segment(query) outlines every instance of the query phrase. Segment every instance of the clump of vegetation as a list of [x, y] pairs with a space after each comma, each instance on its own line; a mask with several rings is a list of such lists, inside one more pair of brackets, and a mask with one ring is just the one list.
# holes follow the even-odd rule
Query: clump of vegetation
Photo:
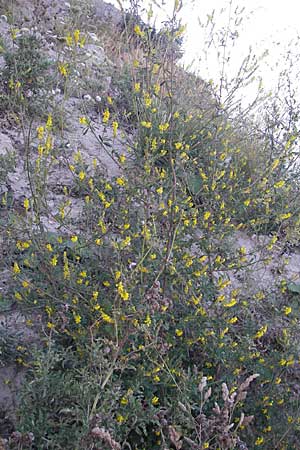
[[18, 36], [18, 31], [12, 28], [12, 47], [7, 48], [3, 53], [5, 62], [5, 66], [1, 74], [0, 81], [2, 87], [1, 102], [1, 107], [2, 111], [10, 110], [11, 112], [18, 113], [23, 110], [30, 115], [39, 113], [38, 107], [41, 108], [45, 101], [45, 94], [44, 90], [47, 84], [49, 62], [43, 55], [39, 39], [33, 34], [26, 33]]
[[[259, 127], [252, 114], [240, 120], [238, 108], [233, 115], [232, 97], [224, 105], [211, 84], [183, 73], [172, 50], [184, 31], [176, 19], [181, 6], [175, 1], [173, 16], [167, 25], [167, 51], [157, 54], [148, 32], [137, 23], [132, 29], [136, 39], [127, 40], [123, 69], [124, 77], [119, 84], [126, 100], [125, 111], [131, 114], [131, 134], [123, 151], [115, 151], [115, 143], [124, 138], [119, 108], [120, 97], [110, 92], [100, 110], [101, 130], [88, 108], [78, 119], [83, 134], [90, 133], [97, 138], [100, 148], [111, 156], [119, 172], [114, 178], [106, 175], [95, 159], [90, 167], [79, 150], [74, 152], [68, 166], [76, 187], [73, 191], [85, 202], [81, 220], [75, 227], [67, 218], [68, 188], [63, 189], [65, 197], [52, 219], [57, 225], [55, 233], [45, 231], [41, 216], [47, 203], [48, 176], [59, 155], [55, 142], [54, 112], [47, 111], [47, 119], [28, 135], [26, 164], [31, 194], [23, 200], [23, 213], [9, 223], [15, 237], [14, 247], [6, 261], [13, 278], [7, 295], [28, 318], [27, 325], [33, 327], [36, 320], [43, 331], [39, 342], [26, 358], [18, 357], [18, 363], [27, 368], [27, 379], [21, 392], [15, 432], [8, 441], [11, 448], [66, 449], [216, 449], [296, 449], [299, 441], [299, 413], [297, 383], [299, 316], [297, 304], [299, 292], [282, 277], [273, 288], [257, 286], [252, 289], [237, 282], [238, 276], [256, 263], [246, 247], [232, 245], [240, 232], [268, 234], [263, 243], [262, 263], [267, 263], [282, 232], [299, 224], [299, 179], [286, 168], [294, 161], [298, 135], [293, 123], [276, 144]], [[65, 41], [71, 50], [57, 66], [59, 81], [66, 87], [70, 85], [80, 51], [86, 44], [77, 28], [66, 34]], [[26, 69], [19, 69], [25, 86], [32, 83]], [[73, 90], [65, 88], [65, 97]]]

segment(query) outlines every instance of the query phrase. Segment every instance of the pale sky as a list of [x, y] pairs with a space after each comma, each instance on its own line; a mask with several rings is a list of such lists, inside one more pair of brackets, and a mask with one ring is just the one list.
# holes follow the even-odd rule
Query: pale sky
[[[282, 55], [286, 54], [291, 38], [295, 41], [300, 32], [300, 0], [232, 0], [232, 10], [245, 8], [243, 15], [244, 19], [239, 29], [239, 36], [235, 43], [230, 59], [230, 63], [225, 66], [229, 76], [234, 76], [242, 60], [248, 53], [250, 45], [256, 55], [260, 55], [267, 49], [269, 53], [262, 64], [261, 73], [265, 89], [273, 89], [282, 63], [275, 67], [278, 60], [282, 60]], [[204, 61], [202, 49], [203, 49], [204, 34], [199, 25], [199, 19], [206, 23], [207, 17], [215, 8], [218, 27], [228, 22], [228, 12], [222, 15], [218, 15], [221, 8], [226, 8], [230, 0], [183, 0], [183, 7], [180, 12], [183, 23], [187, 25], [184, 48], [185, 52], [183, 61], [186, 66], [193, 61], [193, 68], [199, 70], [199, 75], [206, 79], [211, 79], [218, 85], [219, 72], [214, 50], [210, 49], [208, 60]], [[151, 0], [145, 0], [140, 3], [148, 10], [148, 4], [152, 3], [157, 25], [173, 12], [174, 0], [156, 0], [157, 3], [164, 5], [160, 11]], [[110, 0], [114, 5], [118, 6], [117, 0]], [[121, 0], [124, 6], [129, 3]], [[298, 52], [295, 45], [293, 52]], [[295, 74], [298, 68], [294, 67]], [[298, 78], [298, 74], [293, 77]]]

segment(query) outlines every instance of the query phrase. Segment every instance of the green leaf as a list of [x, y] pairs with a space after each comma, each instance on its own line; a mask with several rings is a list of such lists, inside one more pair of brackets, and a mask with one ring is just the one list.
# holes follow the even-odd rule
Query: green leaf
[[200, 177], [198, 176], [191, 176], [189, 180], [188, 181], [188, 187], [193, 195], [194, 195], [198, 194], [200, 190], [202, 185], [202, 181]]
[[291, 292], [300, 294], [300, 284], [294, 283], [289, 283], [287, 286], [288, 290]]

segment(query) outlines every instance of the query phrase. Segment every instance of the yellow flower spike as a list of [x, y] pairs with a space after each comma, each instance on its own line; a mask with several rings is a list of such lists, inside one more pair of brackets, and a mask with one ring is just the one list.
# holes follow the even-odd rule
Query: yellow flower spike
[[83, 48], [85, 44], [86, 40], [86, 37], [84, 36], [83, 35], [80, 39], [79, 43], [78, 44], [80, 48]]
[[152, 72], [155, 76], [158, 72], [160, 67], [159, 64], [156, 63], [153, 65]]
[[112, 125], [113, 131], [113, 136], [116, 137], [117, 135], [118, 125], [119, 127], [118, 122], [114, 121], [113, 121]]
[[211, 212], [207, 211], [206, 211], [203, 216], [204, 221], [206, 221], [210, 218], [211, 214]]
[[278, 166], [280, 162], [280, 161], [279, 159], [275, 159], [271, 167], [271, 171], [274, 171]]
[[14, 274], [18, 274], [22, 271], [21, 270], [17, 262], [14, 262], [13, 268], [13, 272]]
[[66, 43], [68, 47], [71, 47], [73, 44], [73, 39], [71, 35], [69, 33], [65, 38]]
[[137, 93], [139, 93], [141, 89], [141, 86], [139, 82], [136, 82], [134, 85], [134, 91]]
[[55, 255], [51, 258], [50, 263], [54, 268], [57, 264], [58, 259], [57, 255]]
[[64, 63], [59, 63], [58, 65], [58, 69], [61, 75], [65, 78], [68, 76], [68, 64]]
[[45, 128], [43, 126], [39, 126], [37, 129], [37, 135], [39, 140], [42, 140], [44, 136]]
[[46, 124], [46, 128], [48, 131], [52, 129], [53, 123], [52, 114], [50, 114], [52, 113], [48, 114], [48, 116]]
[[86, 176], [85, 172], [81, 171], [80, 171], [78, 175], [78, 176], [81, 182], [82, 181], [84, 180]]
[[153, 86], [153, 90], [156, 96], [157, 95], [158, 95], [160, 91], [160, 85], [161, 84], [157, 83]]
[[73, 34], [75, 43], [78, 44], [80, 37], [80, 31], [79, 29], [75, 29]]
[[118, 281], [120, 279], [121, 275], [121, 271], [116, 271], [115, 276], [115, 280]]
[[29, 199], [26, 198], [26, 200], [25, 198], [23, 204], [26, 212], [28, 212], [30, 205]]
[[104, 124], [108, 123], [110, 117], [110, 113], [108, 109], [106, 109], [103, 113], [102, 117], [102, 121]]

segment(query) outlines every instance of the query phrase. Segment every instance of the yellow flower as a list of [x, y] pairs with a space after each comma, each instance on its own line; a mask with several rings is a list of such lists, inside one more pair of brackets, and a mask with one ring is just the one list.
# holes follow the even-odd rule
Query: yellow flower
[[147, 314], [147, 316], [145, 320], [144, 319], [144, 323], [148, 326], [150, 326], [152, 322], [152, 321], [149, 314]]
[[141, 121], [141, 126], [142, 126], [149, 129], [150, 128], [152, 127], [152, 123], [150, 122], [145, 121]]
[[80, 117], [79, 119], [79, 123], [82, 125], [86, 125], [84, 126], [88, 125], [88, 122], [86, 117]]
[[118, 293], [123, 300], [126, 301], [129, 299], [129, 294], [124, 287], [122, 282], [120, 281], [121, 282], [117, 283], [116, 288], [117, 286]]
[[262, 443], [263, 445], [264, 439], [263, 437], [258, 437], [255, 442], [255, 443], [256, 446], [260, 446]]
[[78, 241], [78, 237], [76, 235], [72, 235], [74, 236], [71, 236], [71, 241], [74, 242], [74, 243]]
[[159, 398], [156, 396], [154, 396], [151, 401], [152, 405], [156, 406], [156, 404], [157, 406], [159, 402]]
[[159, 125], [159, 131], [162, 132], [167, 131], [169, 127], [169, 123], [163, 123]]
[[254, 338], [257, 339], [261, 338], [267, 331], [268, 327], [269, 326], [265, 325], [259, 329], [255, 335]]
[[135, 25], [134, 27], [134, 31], [138, 36], [143, 37], [144, 37], [145, 33], [146, 32], [142, 31], [139, 25]]
[[176, 336], [181, 337], [183, 334], [183, 330], [179, 329], [176, 329], [175, 332]]
[[81, 322], [81, 316], [78, 314], [74, 314], [74, 319], [76, 324], [80, 324]]
[[183, 146], [184, 145], [180, 142], [177, 142], [173, 145], [175, 145], [176, 150], [180, 150]]
[[226, 307], [230, 308], [230, 307], [234, 306], [237, 302], [238, 301], [234, 298], [232, 298], [228, 303], [224, 303], [223, 306]]
[[102, 311], [101, 314], [101, 318], [102, 318], [104, 322], [112, 324], [114, 323], [114, 321], [109, 315]]
[[123, 178], [119, 177], [116, 179], [116, 183], [120, 186], [124, 186], [125, 184], [125, 180]]
[[211, 215], [211, 212], [207, 211], [205, 212], [203, 217], [206, 222], [210, 217]]
[[283, 311], [285, 315], [289, 315], [291, 313], [292, 309], [290, 306], [284, 306]]
[[126, 397], [122, 397], [120, 401], [121, 405], [126, 406], [128, 403], [128, 399]]
[[231, 318], [228, 320], [228, 323], [233, 324], [237, 322], [238, 320], [239, 319], [235, 316]]
[[285, 213], [278, 216], [279, 221], [280, 220], [285, 220], [291, 217], [292, 214], [290, 213]]
[[123, 416], [120, 414], [118, 414], [116, 418], [116, 419], [119, 424], [123, 424], [121, 423], [125, 422], [125, 420], [124, 416]]
[[275, 189], [276, 188], [280, 188], [284, 186], [285, 185], [285, 181], [281, 180], [277, 182], [274, 184]]

